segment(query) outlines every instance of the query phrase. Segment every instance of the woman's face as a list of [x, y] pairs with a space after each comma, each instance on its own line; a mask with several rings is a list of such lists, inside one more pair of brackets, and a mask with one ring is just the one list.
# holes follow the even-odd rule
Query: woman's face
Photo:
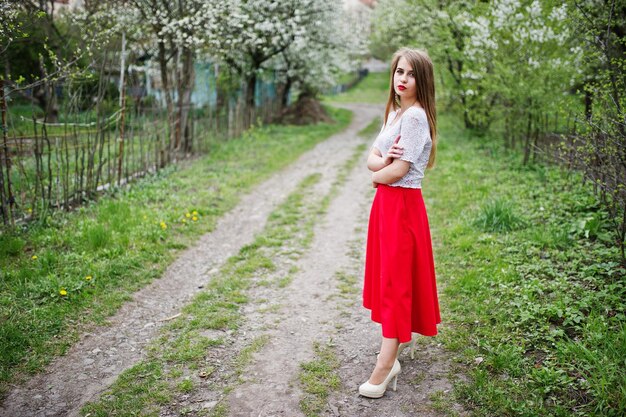
[[397, 67], [394, 73], [393, 82], [395, 92], [400, 97], [401, 101], [408, 99], [414, 99], [417, 97], [416, 90], [416, 83], [414, 71], [405, 57], [400, 57]]

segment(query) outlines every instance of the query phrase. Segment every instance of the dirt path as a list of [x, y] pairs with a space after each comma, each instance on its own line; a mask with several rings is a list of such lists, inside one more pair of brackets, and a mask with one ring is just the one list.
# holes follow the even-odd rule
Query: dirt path
[[[333, 199], [324, 218], [319, 219], [314, 230], [314, 238], [311, 246], [297, 264], [299, 271], [289, 287], [275, 295], [281, 308], [277, 315], [260, 315], [246, 322], [251, 326], [262, 328], [271, 326], [269, 343], [255, 355], [255, 360], [246, 373], [248, 381], [236, 388], [230, 396], [228, 403], [233, 416], [294, 416], [301, 415], [299, 403], [302, 394], [296, 385], [300, 364], [312, 360], [314, 342], [325, 343], [329, 337], [336, 336], [336, 327], [340, 321], [332, 296], [338, 291], [334, 273], [352, 262], [346, 250], [360, 216], [356, 215], [362, 208], [367, 195], [362, 191], [368, 175], [363, 169], [362, 164], [358, 164], [348, 178], [337, 197]], [[346, 150], [346, 155], [352, 154], [352, 150]]]
[[[315, 342], [333, 345], [341, 365], [338, 373], [343, 387], [330, 395], [324, 415], [348, 417], [415, 416], [426, 417], [447, 415], [445, 408], [452, 408], [462, 415], [462, 409], [456, 405], [437, 403], [437, 398], [448, 393], [453, 387], [449, 380], [450, 362], [446, 354], [437, 344], [435, 339], [422, 338], [414, 361], [409, 358], [408, 352], [401, 357], [403, 368], [396, 392], [389, 392], [383, 399], [371, 400], [358, 396], [357, 387], [368, 378], [375, 363], [380, 343], [380, 327], [369, 320], [369, 312], [361, 307], [361, 280], [363, 269], [366, 225], [373, 192], [369, 182], [370, 175], [362, 163], [368, 155], [366, 151], [329, 206], [325, 216], [316, 223], [312, 245], [298, 263], [299, 271], [289, 287], [269, 294], [263, 289], [263, 294], [250, 294], [250, 298], [260, 297], [271, 298], [281, 309], [270, 314], [248, 313], [243, 333], [250, 337], [259, 334], [270, 335], [269, 341], [262, 350], [255, 354], [254, 359], [244, 374], [244, 382], [235, 388], [227, 400], [231, 417], [303, 416], [299, 403], [303, 395], [298, 379], [301, 364], [314, 359], [313, 346]], [[352, 277], [356, 281], [351, 287], [339, 289], [338, 276]]]
[[[398, 383], [398, 391], [389, 393], [382, 399], [375, 401], [358, 397], [357, 386], [366, 380], [374, 364], [379, 341], [379, 328], [370, 321], [368, 313], [359, 306], [366, 220], [372, 195], [367, 171], [360, 162], [348, 176], [315, 226], [312, 245], [297, 262], [298, 271], [288, 287], [254, 287], [249, 294], [250, 299], [270, 301], [251, 303], [244, 308], [243, 327], [236, 332], [242, 345], [263, 334], [267, 342], [244, 371], [239, 382], [224, 401], [233, 416], [302, 416], [299, 404], [302, 394], [298, 379], [300, 364], [313, 359], [313, 344], [332, 342], [341, 366], [338, 372], [343, 386], [329, 398], [326, 414], [333, 416], [436, 416], [445, 414], [436, 411], [430, 398], [432, 393], [449, 391], [451, 385], [447, 378], [449, 363], [443, 351], [434, 343], [423, 343], [414, 362], [403, 356], [403, 371]], [[10, 392], [0, 410], [0, 416], [77, 416], [82, 405], [96, 398], [125, 370], [145, 357], [145, 347], [157, 334], [165, 319], [176, 314], [211, 278], [223, 263], [262, 230], [269, 214], [296, 186], [302, 179], [314, 173], [322, 174], [315, 191], [322, 196], [327, 194], [336, 178], [337, 171], [363, 141], [356, 134], [383, 111], [380, 106], [350, 105], [355, 114], [348, 129], [321, 143], [290, 166], [257, 187], [219, 221], [214, 231], [202, 237], [194, 247], [184, 251], [160, 279], [136, 293], [133, 300], [122, 307], [108, 325], [83, 336], [65, 355], [54, 360], [45, 371]], [[162, 415], [179, 415], [178, 410], [187, 406], [191, 409], [210, 409], [221, 400], [218, 391], [204, 391], [197, 397], [183, 397], [169, 410], [163, 410]], [[351, 292], [340, 294], [338, 272], [357, 277]], [[233, 354], [225, 348], [211, 353], [217, 362]]]
[[163, 277], [141, 290], [109, 320], [109, 326], [98, 328], [82, 337], [65, 355], [54, 360], [45, 371], [34, 377], [22, 386], [15, 387], [7, 396], [0, 409], [0, 416], [76, 416], [81, 406], [96, 397], [113, 382], [119, 373], [144, 357], [144, 346], [156, 335], [164, 320], [176, 314], [197, 291], [210, 280], [211, 274], [217, 272], [217, 267], [246, 244], [264, 227], [266, 218], [273, 208], [288, 195], [303, 178], [315, 172], [327, 172], [331, 175], [341, 164], [358, 141], [357, 132], [367, 125], [380, 112], [380, 108], [369, 106], [351, 106], [355, 113], [352, 123], [346, 130], [319, 144], [286, 169], [274, 175], [243, 198], [241, 202], [221, 219], [213, 232], [202, 237], [194, 247], [184, 251], [176, 261], [169, 267]]

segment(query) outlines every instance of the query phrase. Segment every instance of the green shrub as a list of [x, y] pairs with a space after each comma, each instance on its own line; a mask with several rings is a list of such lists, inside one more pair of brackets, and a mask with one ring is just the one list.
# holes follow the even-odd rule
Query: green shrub
[[499, 199], [489, 201], [483, 205], [479, 214], [474, 223], [478, 227], [488, 232], [504, 232], [514, 230], [520, 227], [524, 224], [523, 220], [516, 214], [513, 204], [507, 200]]

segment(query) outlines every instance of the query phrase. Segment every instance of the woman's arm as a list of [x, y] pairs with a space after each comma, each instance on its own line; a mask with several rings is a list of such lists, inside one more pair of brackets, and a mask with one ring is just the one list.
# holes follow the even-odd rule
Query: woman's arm
[[383, 158], [381, 154], [380, 150], [374, 147], [371, 151], [368, 157], [367, 166], [370, 171], [375, 172], [381, 169], [386, 166]]
[[395, 139], [394, 143], [385, 157], [382, 156], [381, 152], [377, 147], [373, 147], [368, 157], [367, 166], [370, 171], [375, 172], [380, 170], [390, 164], [394, 159], [399, 158], [403, 155], [403, 148], [398, 145], [400, 139], [400, 135]]
[[410, 162], [405, 161], [400, 159], [393, 159], [392, 163], [375, 172], [372, 173], [372, 181], [377, 184], [391, 184], [397, 181], [406, 175], [410, 168]]

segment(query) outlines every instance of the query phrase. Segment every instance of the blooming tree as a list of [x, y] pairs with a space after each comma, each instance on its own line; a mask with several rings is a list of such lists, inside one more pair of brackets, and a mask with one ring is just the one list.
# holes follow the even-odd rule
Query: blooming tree
[[21, 25], [18, 19], [18, 14], [19, 10], [14, 2], [7, 0], [0, 0], [0, 54], [4, 53], [8, 47], [10, 43], [14, 40], [16, 36], [20, 36], [20, 27]]
[[311, 97], [333, 85], [336, 81], [338, 74], [355, 70], [363, 53], [362, 38], [353, 36], [352, 29], [349, 18], [344, 10], [334, 2], [319, 2], [317, 11], [305, 25], [307, 30], [295, 38], [290, 46], [268, 63], [271, 67], [276, 69], [281, 76], [285, 86], [283, 90], [283, 105], [287, 105], [287, 96], [292, 87], [296, 87], [301, 91], [301, 95]]
[[[186, 141], [182, 143], [183, 136], [187, 139], [185, 132], [194, 82], [194, 69], [193, 65], [197, 51], [204, 43], [202, 35], [205, 30], [205, 17], [207, 10], [216, 2], [209, 2], [198, 0], [182, 0], [175, 2], [163, 0], [121, 0], [121, 4], [134, 10], [138, 19], [134, 22], [134, 26], [146, 30], [140, 32], [141, 43], [150, 55], [156, 55], [161, 78], [162, 90], [165, 98], [170, 128], [170, 146], [179, 149], [183, 144], [186, 149], [191, 145]], [[172, 91], [176, 90], [176, 111]]]
[[415, 0], [390, 0], [380, 3], [375, 15], [372, 51], [384, 55], [407, 43], [428, 50], [435, 62], [440, 78], [440, 97], [449, 105], [461, 105], [466, 126], [484, 131], [495, 124], [511, 148], [523, 143], [525, 164], [537, 156], [541, 137], [553, 140], [567, 130], [563, 144], [567, 150], [559, 157], [567, 159], [568, 166], [580, 168], [595, 185], [611, 214], [622, 253], [626, 252], [626, 187], [624, 183], [626, 160], [626, 94], [626, 35], [626, 3], [615, 0], [493, 0], [486, 2]]
[[254, 91], [257, 78], [264, 68], [276, 66], [282, 69], [288, 83], [292, 83], [296, 78], [300, 81], [304, 78], [305, 66], [307, 62], [319, 70], [321, 64], [310, 60], [330, 58], [314, 54], [326, 54], [331, 52], [321, 52], [325, 48], [334, 49], [329, 35], [334, 27], [332, 15], [336, 8], [331, 0], [292, 0], [276, 1], [254, 0], [234, 0], [227, 3], [220, 2], [209, 10], [206, 31], [209, 51], [225, 63], [227, 68], [242, 78], [245, 84], [247, 106], [250, 110], [254, 105]]
[[[409, 33], [410, 44], [429, 50], [436, 64], [447, 71], [443, 85], [445, 98], [462, 104], [466, 126], [485, 130], [496, 117], [503, 116], [494, 111], [494, 106], [509, 109], [537, 107], [539, 101], [546, 97], [554, 100], [556, 91], [562, 91], [562, 81], [573, 77], [572, 68], [576, 67], [576, 57], [568, 54], [571, 35], [565, 19], [567, 5], [548, 0], [540, 1], [496, 0], [486, 3], [455, 1], [407, 0], [394, 0], [382, 4], [375, 20], [375, 47], [383, 42], [395, 49], [406, 42], [406, 37], [396, 33]], [[414, 13], [403, 13], [412, 9]]]

